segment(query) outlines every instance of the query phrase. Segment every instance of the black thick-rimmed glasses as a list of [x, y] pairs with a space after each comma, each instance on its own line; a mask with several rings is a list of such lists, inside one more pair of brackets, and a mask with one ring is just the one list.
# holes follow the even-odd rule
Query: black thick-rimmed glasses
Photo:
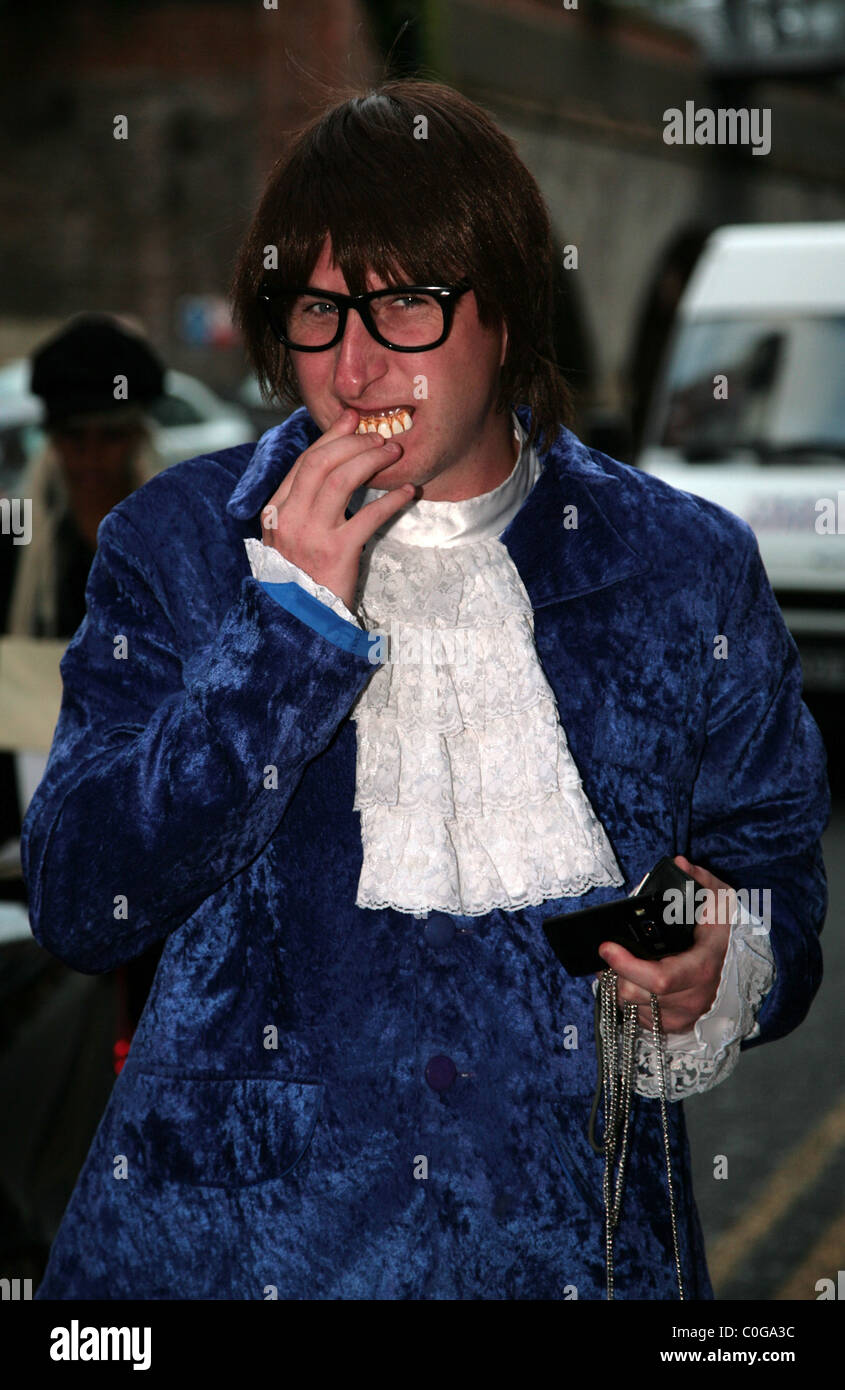
[[400, 352], [423, 352], [442, 345], [450, 333], [456, 302], [471, 288], [470, 281], [463, 280], [454, 285], [403, 285], [352, 296], [311, 287], [289, 291], [262, 286], [259, 298], [272, 331], [282, 344], [295, 351], [316, 352], [332, 347], [342, 339], [350, 307], [358, 312], [372, 337], [388, 349]]

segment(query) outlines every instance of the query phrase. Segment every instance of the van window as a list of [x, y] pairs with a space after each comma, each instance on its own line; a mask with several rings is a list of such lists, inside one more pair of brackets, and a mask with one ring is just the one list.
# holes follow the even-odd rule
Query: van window
[[764, 315], [753, 317], [704, 319], [682, 324], [671, 350], [650, 441], [678, 452], [691, 461], [718, 460], [749, 452], [764, 462], [818, 460], [819, 455], [845, 456], [845, 316]]

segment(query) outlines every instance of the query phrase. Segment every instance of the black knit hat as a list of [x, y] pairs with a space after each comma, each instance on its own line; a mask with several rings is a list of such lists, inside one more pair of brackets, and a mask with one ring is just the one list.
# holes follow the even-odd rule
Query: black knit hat
[[[164, 369], [162, 362], [142, 338], [107, 315], [85, 314], [78, 316], [34, 352], [32, 358], [31, 391], [45, 401], [47, 426], [57, 425], [72, 416], [123, 410], [149, 404], [163, 393]], [[125, 378], [125, 383], [115, 382], [116, 377]]]

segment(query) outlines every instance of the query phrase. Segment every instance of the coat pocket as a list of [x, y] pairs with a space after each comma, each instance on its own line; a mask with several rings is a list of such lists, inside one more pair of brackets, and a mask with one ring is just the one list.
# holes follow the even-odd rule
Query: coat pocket
[[135, 1160], [149, 1181], [174, 1181], [196, 1186], [241, 1187], [287, 1176], [300, 1161], [311, 1143], [323, 1095], [323, 1083], [302, 1083], [265, 1078], [214, 1079], [181, 1077], [137, 1072], [125, 1101], [123, 1125], [115, 1130], [115, 1143], [122, 1142], [131, 1174]]

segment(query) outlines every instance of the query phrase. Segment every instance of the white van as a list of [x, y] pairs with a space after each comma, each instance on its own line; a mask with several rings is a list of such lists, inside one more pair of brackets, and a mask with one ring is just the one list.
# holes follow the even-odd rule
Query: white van
[[755, 531], [767, 573], [800, 651], [806, 690], [845, 691], [845, 223], [830, 223], [724, 227], [710, 236], [680, 302], [677, 321], [653, 399], [638, 465], [677, 487], [715, 501], [746, 520]]

